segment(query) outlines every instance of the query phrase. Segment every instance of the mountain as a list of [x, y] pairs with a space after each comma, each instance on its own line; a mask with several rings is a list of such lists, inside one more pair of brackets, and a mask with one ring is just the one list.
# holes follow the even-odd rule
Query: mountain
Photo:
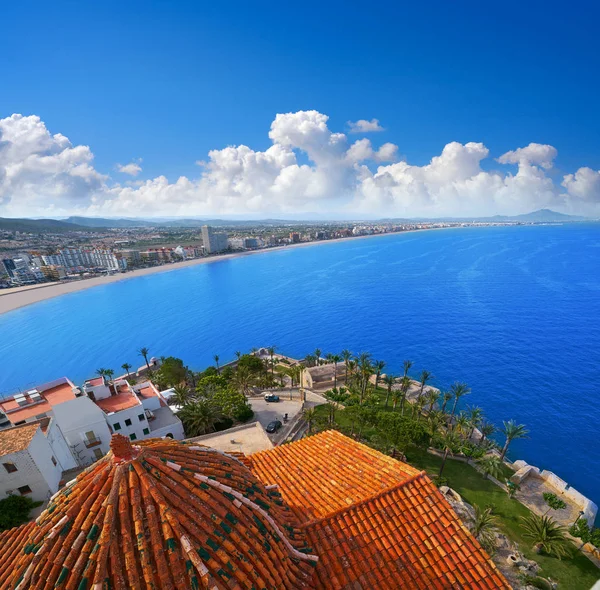
[[0, 230], [11, 231], [16, 231], [28, 233], [63, 233], [77, 231], [95, 231], [88, 227], [54, 219], [30, 219], [8, 218], [0, 218]]
[[530, 213], [514, 216], [514, 219], [518, 221], [533, 222], [557, 222], [586, 221], [585, 217], [576, 216], [564, 214], [548, 209], [541, 209]]
[[454, 217], [432, 218], [405, 218], [383, 219], [378, 221], [402, 223], [429, 222], [435, 222], [458, 223], [462, 222], [501, 223], [511, 222], [532, 223], [580, 222], [590, 220], [589, 218], [564, 214], [548, 209], [541, 209], [529, 213], [512, 216], [502, 215], [497, 215], [489, 217]]

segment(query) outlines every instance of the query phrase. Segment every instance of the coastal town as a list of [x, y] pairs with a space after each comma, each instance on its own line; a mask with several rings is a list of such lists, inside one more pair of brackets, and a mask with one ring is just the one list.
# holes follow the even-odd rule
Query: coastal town
[[[118, 369], [101, 368], [79, 385], [65, 376], [0, 398], [0, 562], [0, 589], [38, 584], [45, 565], [32, 555], [58, 554], [48, 584], [88, 588], [106, 579], [112, 587], [134, 587], [133, 578], [171, 579], [183, 587], [206, 587], [275, 588], [422, 588], [589, 588], [597, 577], [600, 560], [600, 530], [593, 528], [598, 507], [554, 473], [510, 458], [512, 442], [529, 437], [526, 427], [507, 418], [500, 427], [488, 421], [481, 406], [466, 404], [472, 390], [458, 381], [445, 392], [434, 386], [431, 372], [412, 373], [413, 362], [407, 360], [394, 371], [368, 353], [325, 353], [319, 349], [294, 359], [273, 346], [235, 353], [228, 360], [215, 353], [213, 365], [194, 372], [180, 358], [152, 356], [148, 347], [136, 351], [140, 367], [125, 361]], [[224, 518], [233, 526], [218, 533], [212, 528]], [[270, 546], [258, 556], [250, 546]], [[98, 551], [109, 557], [103, 562], [92, 556]], [[127, 566], [117, 557], [123, 550]], [[194, 565], [185, 573], [185, 560]]]
[[150, 224], [137, 220], [120, 220], [120, 224], [110, 220], [101, 220], [90, 226], [84, 226], [85, 218], [72, 218], [72, 222], [38, 223], [31, 225], [32, 221], [22, 224], [17, 220], [3, 219], [0, 225], [0, 289], [48, 283], [63, 283], [217, 256], [227, 253], [240, 253], [317, 242], [432, 229], [541, 223], [533, 216], [532, 221], [522, 220], [401, 221], [357, 222], [351, 223], [325, 222], [222, 222], [217, 226], [182, 220], [173, 225]]

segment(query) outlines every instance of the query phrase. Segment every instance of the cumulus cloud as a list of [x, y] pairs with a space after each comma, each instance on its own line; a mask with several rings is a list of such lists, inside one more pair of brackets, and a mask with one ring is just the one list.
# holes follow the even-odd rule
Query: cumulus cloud
[[[173, 182], [163, 176], [142, 180], [120, 182], [97, 171], [93, 166], [93, 155], [88, 146], [74, 146], [65, 135], [50, 133], [39, 117], [16, 115], [0, 120], [0, 216], [81, 214], [143, 216], [223, 214], [281, 215], [308, 212], [354, 216], [467, 216], [523, 213], [542, 207], [551, 207], [571, 212], [600, 213], [600, 172], [584, 167], [556, 182], [547, 174], [558, 154], [553, 146], [532, 143], [499, 156], [500, 169], [490, 169], [490, 151], [483, 143], [449, 143], [427, 163], [419, 166], [399, 159], [397, 145], [390, 143], [375, 145], [367, 138], [350, 141], [347, 135], [330, 129], [328, 116], [313, 110], [275, 115], [269, 131], [271, 146], [261, 152], [242, 144], [211, 150], [195, 178], [183, 176]], [[134, 177], [141, 171], [141, 159], [117, 167], [118, 171]]]
[[131, 162], [125, 165], [117, 164], [116, 168], [119, 172], [135, 177], [142, 171], [141, 163], [142, 159], [139, 159]]
[[378, 119], [373, 119], [370, 121], [362, 119], [355, 122], [349, 121], [347, 123], [350, 133], [359, 133], [380, 132], [385, 130], [380, 124]]

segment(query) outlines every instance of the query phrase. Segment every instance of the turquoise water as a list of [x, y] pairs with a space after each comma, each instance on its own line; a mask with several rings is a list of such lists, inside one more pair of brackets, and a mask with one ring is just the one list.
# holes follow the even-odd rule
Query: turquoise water
[[325, 352], [367, 351], [388, 362], [388, 370], [399, 374], [403, 358], [413, 359], [415, 376], [423, 367], [433, 372], [437, 386], [448, 387], [455, 379], [467, 382], [474, 392], [464, 402], [482, 406], [494, 424], [512, 418], [529, 426], [530, 440], [514, 442], [510, 455], [552, 470], [582, 492], [600, 502], [600, 461], [598, 452], [600, 373], [600, 224], [555, 226], [480, 228], [420, 232], [322, 244], [250, 256], [136, 278], [59, 297], [0, 316], [0, 392], [8, 392], [66, 375], [79, 384], [101, 366], [117, 369], [126, 361], [138, 366], [143, 362], [135, 350], [146, 345], [155, 356], [175, 355], [197, 370], [211, 363], [215, 353], [224, 361], [254, 346], [276, 345], [282, 352], [299, 357], [318, 348]]

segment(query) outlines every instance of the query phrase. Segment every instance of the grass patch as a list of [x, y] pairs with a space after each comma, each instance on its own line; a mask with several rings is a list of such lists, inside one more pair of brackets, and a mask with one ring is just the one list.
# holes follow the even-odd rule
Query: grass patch
[[[573, 549], [573, 557], [561, 560], [545, 555], [536, 554], [532, 551], [530, 542], [523, 538], [520, 526], [520, 518], [532, 514], [528, 509], [516, 500], [511, 500], [505, 491], [486, 479], [472, 467], [462, 462], [448, 459], [442, 475], [447, 478], [449, 486], [456, 491], [470, 504], [484, 508], [490, 505], [494, 506], [494, 512], [498, 517], [500, 528], [511, 540], [517, 543], [526, 557], [539, 563], [541, 569], [540, 574], [545, 577], [549, 577], [558, 582], [560, 590], [589, 590], [600, 577], [600, 570], [580, 552]], [[406, 453], [408, 462], [433, 476], [438, 474], [442, 458], [429, 454], [426, 450], [413, 448]]]

